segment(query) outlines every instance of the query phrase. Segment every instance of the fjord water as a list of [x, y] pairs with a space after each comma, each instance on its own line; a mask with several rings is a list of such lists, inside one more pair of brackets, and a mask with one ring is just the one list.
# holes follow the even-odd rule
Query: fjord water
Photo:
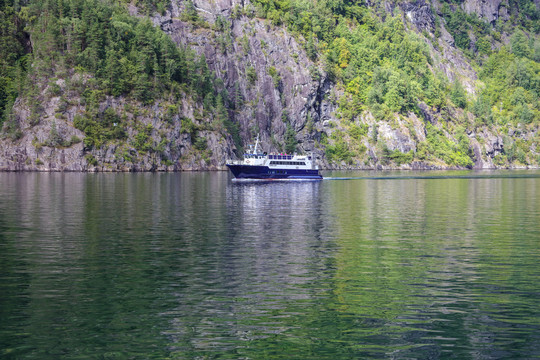
[[220, 358], [341, 359], [364, 358], [443, 358], [447, 359], [540, 358], [540, 171], [510, 172], [326, 173], [335, 179], [316, 182], [232, 183], [228, 173], [132, 174], [75, 174], [1, 173], [0, 179], [0, 358], [29, 359]]

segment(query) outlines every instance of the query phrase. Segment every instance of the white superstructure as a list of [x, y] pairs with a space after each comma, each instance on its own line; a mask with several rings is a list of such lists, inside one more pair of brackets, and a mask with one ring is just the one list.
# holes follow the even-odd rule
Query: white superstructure
[[259, 143], [259, 137], [257, 136], [255, 145], [250, 145], [248, 150], [244, 155], [244, 160], [231, 160], [227, 161], [227, 164], [236, 165], [261, 166], [266, 166], [271, 169], [284, 168], [282, 169], [314, 170], [318, 170], [318, 166], [315, 165], [312, 156], [293, 154], [295, 155], [283, 154], [272, 154], [262, 153], [258, 151]]

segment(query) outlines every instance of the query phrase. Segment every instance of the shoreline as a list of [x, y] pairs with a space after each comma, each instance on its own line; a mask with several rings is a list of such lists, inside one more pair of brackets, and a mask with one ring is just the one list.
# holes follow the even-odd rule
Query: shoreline
[[[49, 168], [43, 169], [6, 169], [0, 168], [0, 173], [180, 173], [184, 172], [188, 173], [199, 172], [228, 172], [227, 168], [186, 169], [142, 169], [138, 168], [121, 169], [99, 168], [98, 167], [87, 169], [53, 169]], [[503, 167], [481, 168], [444, 167], [437, 166], [417, 168], [408, 166], [404, 167], [388, 167], [384, 166], [370, 167], [342, 167], [320, 168], [319, 171], [352, 171], [373, 171], [377, 172], [392, 171], [484, 171], [507, 170], [540, 170], [540, 165], [522, 165], [524, 166]]]

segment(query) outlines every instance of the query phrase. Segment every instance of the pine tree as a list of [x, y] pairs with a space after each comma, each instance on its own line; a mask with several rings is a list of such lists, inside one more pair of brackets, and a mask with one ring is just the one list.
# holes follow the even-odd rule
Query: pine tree
[[297, 141], [295, 132], [293, 128], [290, 124], [287, 124], [287, 129], [285, 133], [285, 149], [286, 153], [291, 154], [295, 153], [296, 152], [296, 148], [298, 141]]
[[460, 81], [456, 79], [452, 87], [451, 94], [450, 92], [450, 97], [453, 103], [457, 106], [461, 108], [465, 108], [467, 104], [467, 99], [465, 91]]

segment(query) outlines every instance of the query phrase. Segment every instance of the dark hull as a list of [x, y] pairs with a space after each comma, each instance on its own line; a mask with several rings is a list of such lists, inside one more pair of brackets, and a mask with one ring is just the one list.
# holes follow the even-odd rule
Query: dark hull
[[236, 178], [241, 179], [269, 179], [267, 180], [276, 179], [294, 179], [317, 180], [322, 180], [322, 177], [317, 170], [293, 169], [276, 169], [265, 166], [235, 165], [226, 164]]

